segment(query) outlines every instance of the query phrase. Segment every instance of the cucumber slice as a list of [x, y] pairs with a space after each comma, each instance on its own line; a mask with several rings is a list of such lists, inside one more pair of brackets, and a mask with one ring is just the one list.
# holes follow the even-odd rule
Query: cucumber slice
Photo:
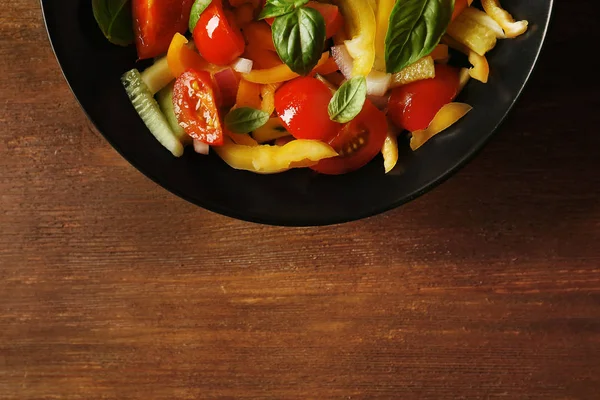
[[141, 75], [143, 82], [144, 82], [153, 96], [175, 79], [169, 68], [166, 55], [154, 62], [154, 64], [143, 71]]
[[175, 156], [179, 157], [183, 155], [184, 149], [183, 145], [173, 132], [165, 116], [162, 112], [158, 104], [142, 79], [138, 69], [134, 69], [127, 72], [122, 76], [121, 81], [132, 104], [143, 121], [150, 131], [159, 142]]
[[161, 90], [157, 95], [157, 99], [161, 109], [167, 120], [174, 134], [184, 145], [193, 143], [192, 139], [179, 124], [176, 116], [174, 112], [173, 99], [173, 92], [174, 82], [172, 82]]

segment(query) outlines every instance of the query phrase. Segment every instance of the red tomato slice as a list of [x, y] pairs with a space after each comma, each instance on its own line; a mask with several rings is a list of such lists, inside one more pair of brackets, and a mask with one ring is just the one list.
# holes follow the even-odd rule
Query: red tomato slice
[[188, 70], [177, 78], [173, 91], [173, 95], [174, 111], [180, 124], [188, 135], [197, 140], [212, 145], [223, 145], [223, 130], [221, 124], [212, 84], [212, 79], [209, 73], [204, 71], [199, 72], [192, 70]]
[[331, 175], [338, 175], [358, 170], [367, 164], [380, 153], [387, 135], [388, 127], [387, 119], [384, 113], [379, 110], [368, 100], [367, 100], [360, 114], [352, 121], [344, 125], [335, 138], [328, 143], [338, 152], [339, 156], [334, 158], [323, 160], [311, 168], [319, 173]]
[[276, 110], [286, 129], [297, 139], [308, 139], [319, 140], [327, 142], [336, 135], [339, 129], [339, 124], [330, 120], [328, 112], [328, 106], [333, 96], [328, 87], [322, 82], [315, 78], [309, 77], [300, 77], [286, 83], [275, 93], [275, 104]]
[[202, 13], [193, 33], [194, 41], [197, 48], [201, 55], [210, 63], [222, 66], [231, 64], [237, 58], [244, 53], [245, 43], [242, 33], [235, 23], [233, 18], [228, 18], [222, 7], [221, 0], [213, 0], [210, 6]]
[[191, 8], [194, 0], [163, 0], [159, 1], [149, 0], [133, 0], [132, 4], [132, 8], [136, 46], [139, 59], [146, 59], [158, 56], [166, 52], [175, 33], [184, 33], [188, 30], [188, 25]]
[[326, 29], [326, 37], [329, 38], [333, 37], [342, 27], [344, 23], [342, 15], [339, 10], [338, 6], [333, 5], [331, 4], [321, 3], [314, 1], [308, 1], [307, 6], [317, 10], [323, 17], [325, 21]]
[[436, 74], [435, 78], [423, 80], [401, 86], [392, 90], [388, 105], [389, 115], [394, 123], [400, 128], [409, 130], [410, 132], [427, 128], [439, 110], [446, 104], [452, 101], [458, 92], [460, 82], [458, 69], [444, 64], [436, 64], [435, 69]]
[[[333, 4], [320, 3], [316, 1], [309, 1], [306, 6], [313, 8], [320, 12], [323, 17], [325, 21], [326, 29], [326, 37], [329, 38], [333, 37], [342, 27], [344, 23], [343, 18], [339, 10], [338, 6], [332, 5]], [[264, 20], [270, 25], [272, 25], [274, 18], [268, 18]], [[262, 6], [266, 5], [266, 0], [262, 0]]]

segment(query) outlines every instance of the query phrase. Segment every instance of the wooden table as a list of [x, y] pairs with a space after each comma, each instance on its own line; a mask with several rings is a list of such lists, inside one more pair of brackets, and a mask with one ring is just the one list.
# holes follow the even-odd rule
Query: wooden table
[[90, 125], [64, 81], [49, 46], [37, 0], [0, 0], [0, 323], [0, 399], [188, 399], [223, 398], [324, 399], [495, 398], [518, 399], [598, 399], [600, 387], [600, 91], [595, 65], [590, 59], [598, 42], [598, 7], [594, 1], [558, 2], [547, 48], [525, 94], [496, 137], [476, 160], [439, 188], [400, 209], [370, 219], [339, 226], [299, 229], [268, 227], [241, 222], [207, 212], [185, 202], [152, 183], [121, 158]]

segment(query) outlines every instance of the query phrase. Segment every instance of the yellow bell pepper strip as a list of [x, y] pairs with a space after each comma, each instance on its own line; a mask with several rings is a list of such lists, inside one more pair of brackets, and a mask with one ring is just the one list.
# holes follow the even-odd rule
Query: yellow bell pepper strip
[[464, 103], [457, 103], [453, 102], [445, 105], [436, 115], [427, 129], [412, 132], [412, 137], [410, 143], [411, 148], [414, 152], [430, 139], [439, 133], [445, 130], [454, 124], [468, 113], [473, 108], [469, 105]]
[[289, 134], [283, 125], [281, 120], [278, 116], [270, 119], [266, 124], [259, 128], [255, 130], [252, 134], [253, 138], [259, 143], [266, 143], [289, 135]]
[[375, 68], [380, 71], [386, 71], [385, 52], [385, 41], [389, 26], [389, 20], [396, 0], [377, 0], [376, 21], [375, 53]]
[[417, 81], [427, 79], [431, 79], [435, 77], [435, 67], [433, 58], [431, 56], [427, 56], [414, 63], [406, 67], [397, 73], [392, 75], [391, 87], [393, 88]]
[[442, 39], [444, 42], [454, 49], [459, 51], [468, 56], [469, 61], [473, 67], [468, 70], [471, 77], [483, 83], [487, 83], [488, 81], [490, 71], [489, 64], [486, 57], [478, 54], [474, 51], [445, 34]]
[[261, 145], [252, 147], [235, 144], [230, 139], [226, 138], [223, 146], [217, 146], [213, 147], [216, 153], [230, 166], [235, 169], [248, 171], [260, 174], [274, 174], [283, 172], [293, 168], [300, 168], [309, 167], [317, 164], [321, 160], [334, 157], [338, 155], [332, 147], [323, 142], [312, 140], [294, 140], [283, 146], [279, 146]]
[[397, 136], [397, 133], [390, 129], [384, 143], [382, 149], [382, 153], [384, 160], [384, 166], [386, 174], [392, 171], [398, 162], [399, 156]]
[[251, 147], [258, 146], [258, 142], [250, 136], [247, 134], [240, 134], [225, 130], [225, 132], [224, 132], [235, 144], [247, 146]]
[[457, 97], [459, 93], [460, 94], [470, 80], [471, 78], [468, 68], [461, 68], [459, 74], [459, 88], [457, 92]]
[[362, 0], [335, 0], [334, 3], [339, 6], [346, 24], [346, 33], [350, 39], [345, 41], [346, 48], [354, 60], [352, 76], [368, 76], [373, 68], [375, 60], [375, 40], [377, 28], [377, 24], [374, 10], [368, 1]]
[[447, 27], [447, 34], [457, 41], [461, 43], [482, 56], [495, 47], [497, 40], [495, 32], [488, 27], [478, 23], [464, 14], [463, 12]]
[[528, 27], [528, 21], [524, 20], [516, 22], [511, 14], [501, 7], [499, 0], [482, 0], [481, 3], [486, 13], [499, 24], [505, 33], [506, 37], [510, 38], [514, 38], [526, 32]]
[[184, 73], [187, 69], [191, 68], [197, 71], [206, 70], [209, 66], [207, 62], [203, 60], [199, 53], [196, 52], [187, 46], [189, 40], [179, 33], [176, 33], [173, 38], [169, 47], [167, 55], [168, 66], [173, 76], [177, 77]]
[[467, 7], [463, 12], [465, 16], [472, 20], [493, 30], [496, 35], [497, 39], [505, 39], [507, 38], [505, 33], [501, 26], [492, 18], [488, 14], [481, 10], [475, 7]]
[[490, 70], [489, 64], [486, 57], [480, 55], [473, 51], [470, 51], [468, 57], [469, 61], [474, 67], [469, 69], [469, 75], [473, 78], [483, 83], [487, 83], [488, 81]]
[[[246, 81], [261, 84], [267, 84], [285, 82], [296, 78], [300, 76], [295, 73], [285, 64], [278, 65], [279, 66], [267, 69], [258, 69], [242, 75]], [[329, 52], [324, 52], [315, 69], [327, 61], [329, 57]]]
[[248, 107], [256, 109], [261, 109], [262, 102], [260, 97], [261, 93], [261, 89], [260, 85], [255, 83], [246, 81], [245, 79], [241, 79], [237, 94], [236, 103], [235, 108]]
[[277, 89], [281, 86], [281, 83], [275, 83], [271, 84], [262, 85], [261, 90], [262, 103], [261, 104], [261, 110], [265, 112], [271, 116], [275, 110], [275, 93]]

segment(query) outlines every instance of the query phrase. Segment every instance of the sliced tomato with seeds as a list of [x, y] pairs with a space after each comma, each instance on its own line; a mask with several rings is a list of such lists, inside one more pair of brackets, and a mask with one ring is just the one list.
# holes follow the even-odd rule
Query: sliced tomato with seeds
[[179, 123], [184, 129], [186, 133], [194, 139], [210, 145], [222, 145], [224, 140], [223, 137], [223, 130], [220, 119], [211, 76], [208, 72], [200, 71], [188, 70], [178, 77], [175, 83], [173, 91], [173, 97], [174, 111]]
[[339, 153], [338, 157], [323, 160], [311, 168], [319, 173], [331, 175], [338, 175], [358, 170], [367, 164], [372, 160], [380, 153], [387, 135], [388, 127], [387, 119], [384, 113], [376, 108], [369, 100], [367, 100], [360, 114], [353, 120], [343, 126], [336, 137], [328, 143]]

